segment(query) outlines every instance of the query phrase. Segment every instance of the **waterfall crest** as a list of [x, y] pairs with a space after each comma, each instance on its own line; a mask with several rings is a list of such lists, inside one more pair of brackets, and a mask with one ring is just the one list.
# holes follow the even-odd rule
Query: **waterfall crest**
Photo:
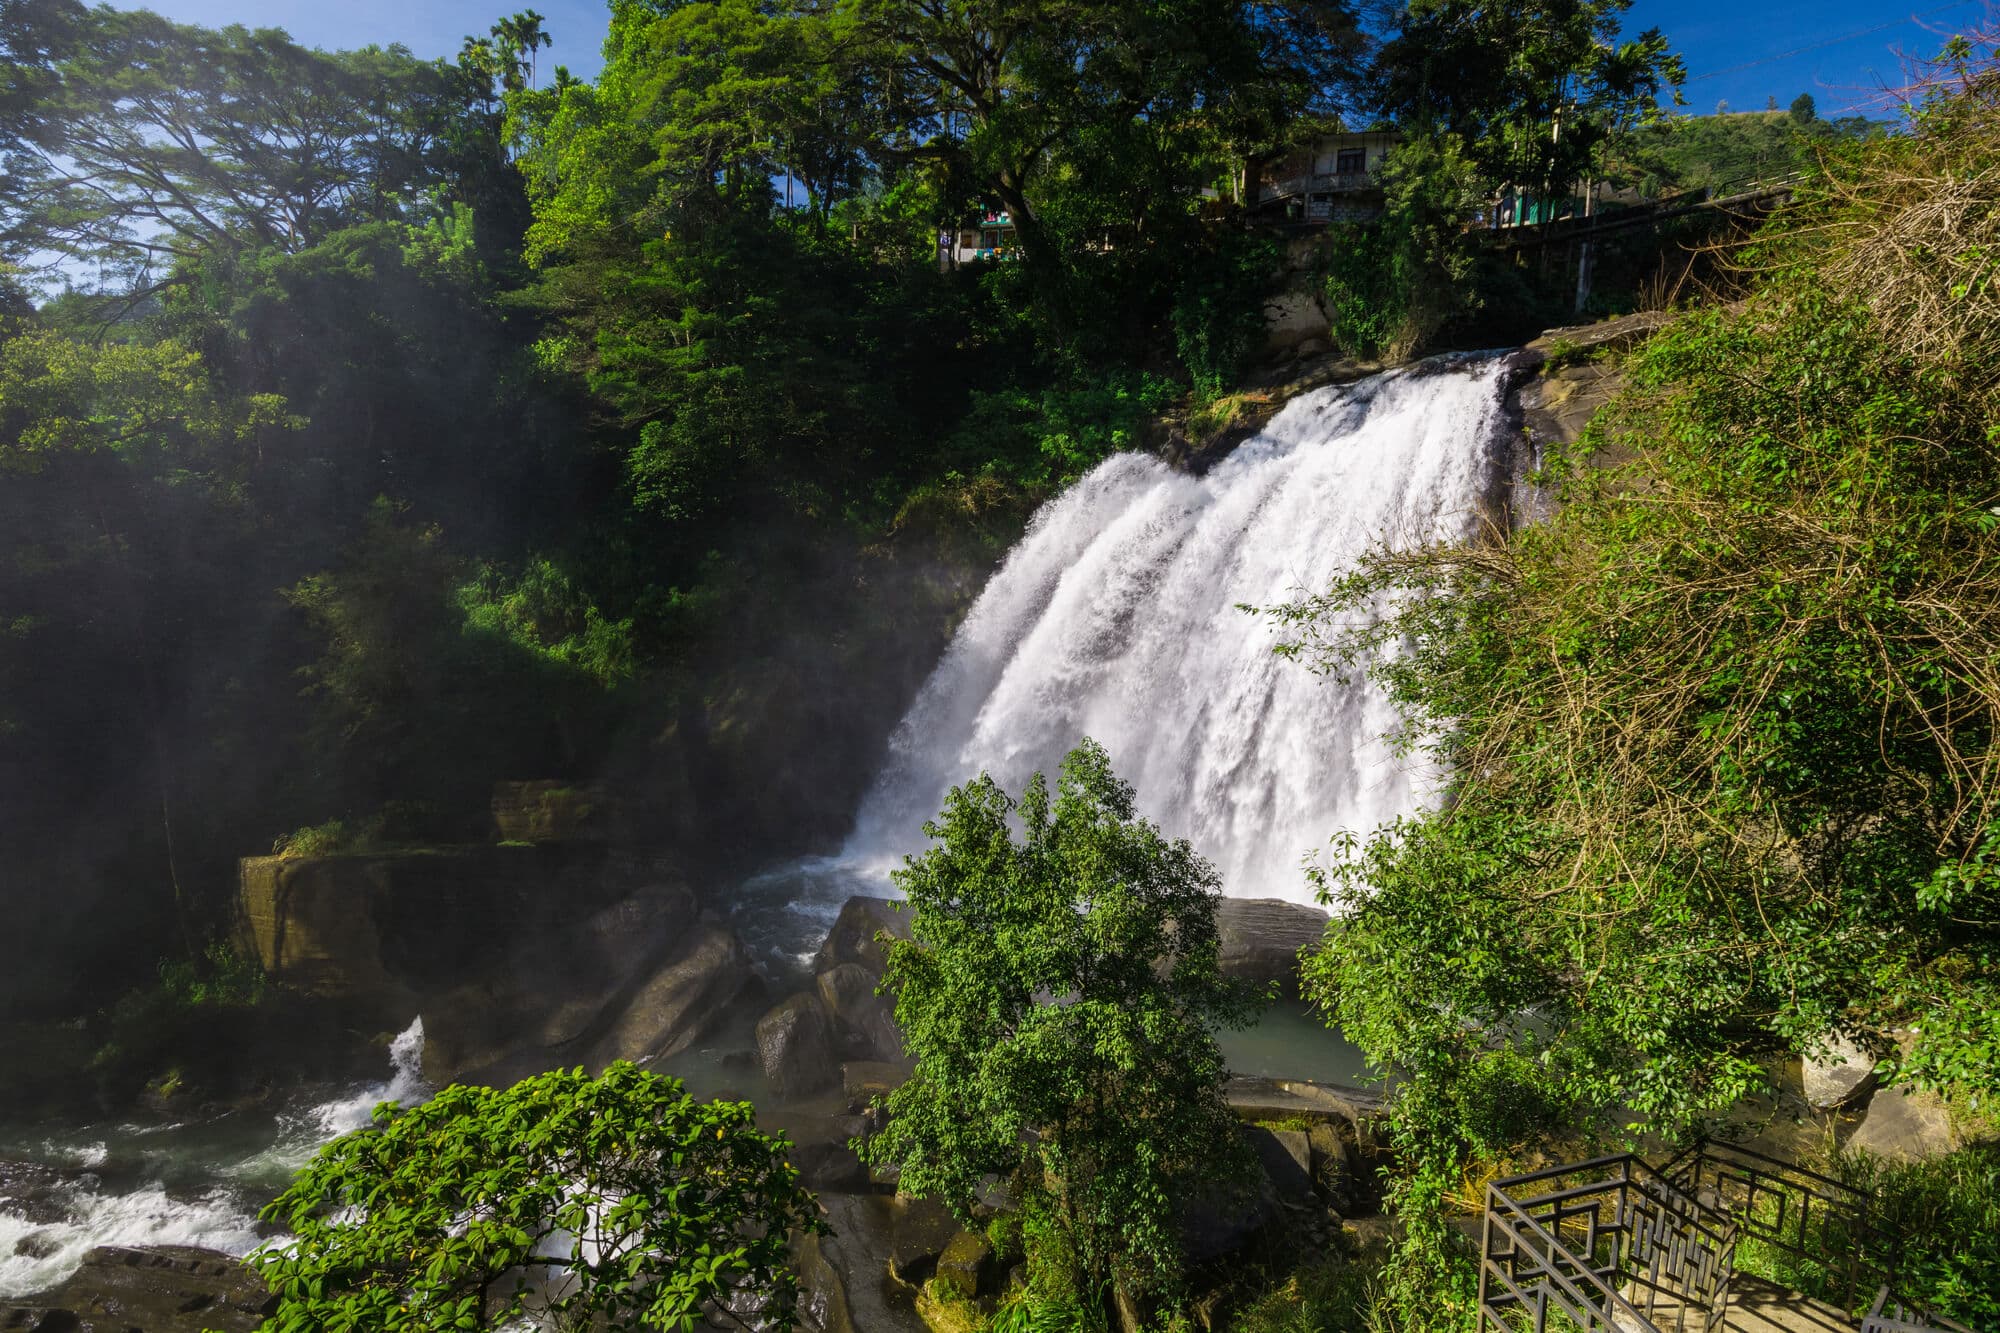
[[1369, 547], [1471, 536], [1508, 481], [1501, 360], [1449, 357], [1301, 396], [1205, 476], [1186, 475], [1143, 453], [1116, 455], [1041, 510], [980, 597], [891, 741], [889, 759], [863, 806], [841, 862], [882, 870], [923, 845], [922, 823], [937, 812], [948, 789], [984, 771], [1016, 794], [1032, 771], [1052, 772], [1082, 736], [1096, 738], [1137, 793], [1141, 812], [1216, 864], [1229, 896], [1310, 899], [1301, 862], [1338, 830], [1364, 831], [1422, 806], [1434, 782], [1388, 748], [1394, 711], [1372, 682], [1327, 680], [1273, 654], [1276, 629], [1239, 607], [1272, 605], [1329, 586]]

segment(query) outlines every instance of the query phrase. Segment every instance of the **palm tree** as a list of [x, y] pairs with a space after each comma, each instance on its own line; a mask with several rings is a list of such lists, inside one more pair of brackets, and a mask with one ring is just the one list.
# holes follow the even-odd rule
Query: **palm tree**
[[507, 91], [518, 91], [525, 86], [532, 87], [538, 72], [537, 51], [552, 44], [552, 37], [543, 29], [546, 17], [530, 9], [497, 21], [492, 30], [495, 40], [505, 58], [501, 74], [503, 86]]

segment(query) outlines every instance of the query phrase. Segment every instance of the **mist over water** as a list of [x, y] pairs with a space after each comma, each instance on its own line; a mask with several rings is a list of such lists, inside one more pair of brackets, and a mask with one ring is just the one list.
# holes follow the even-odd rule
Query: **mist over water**
[[1117, 772], [1135, 786], [1140, 809], [1170, 836], [1186, 838], [1219, 869], [1227, 895], [1312, 901], [1301, 863], [1340, 830], [1366, 831], [1424, 805], [1437, 778], [1390, 751], [1394, 709], [1370, 680], [1334, 681], [1274, 654], [1278, 629], [1241, 607], [1274, 605], [1329, 586], [1369, 548], [1472, 536], [1508, 479], [1511, 451], [1503, 429], [1502, 365], [1498, 357], [1449, 358], [1300, 396], [1205, 476], [1192, 476], [1141, 452], [1114, 456], [1044, 508], [989, 583], [900, 727], [843, 853], [782, 868], [749, 885], [748, 902], [782, 902], [786, 919], [823, 928], [848, 893], [889, 893], [888, 871], [925, 843], [921, 830], [953, 786], [986, 772], [1016, 795], [1032, 772], [1052, 772], [1085, 735], [1106, 746]]

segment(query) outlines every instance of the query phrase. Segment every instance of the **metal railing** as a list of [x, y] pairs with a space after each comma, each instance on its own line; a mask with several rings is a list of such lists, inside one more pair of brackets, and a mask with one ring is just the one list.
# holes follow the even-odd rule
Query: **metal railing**
[[1488, 1185], [1481, 1243], [1479, 1329], [1546, 1331], [1553, 1313], [1587, 1333], [1661, 1333], [1668, 1314], [1675, 1333], [1714, 1333], [1725, 1316], [1736, 1241], [1734, 1225], [1708, 1217], [1699, 1204], [1638, 1158], [1629, 1153], [1512, 1177]]
[[1848, 1308], [1855, 1307], [1871, 1287], [1896, 1283], [1897, 1239], [1874, 1222], [1872, 1194], [1803, 1167], [1733, 1144], [1702, 1141], [1664, 1164], [1659, 1171], [1687, 1195], [1712, 1213], [1734, 1219], [1743, 1235], [1788, 1254], [1824, 1276], [1828, 1298]]
[[1552, 1314], [1588, 1333], [1716, 1333], [1726, 1321], [1740, 1242], [1750, 1242], [1786, 1253], [1827, 1300], [1854, 1311], [1873, 1288], [1873, 1305], [1855, 1320], [1862, 1333], [1972, 1333], [1968, 1328], [1909, 1301], [1896, 1292], [1900, 1245], [1876, 1220], [1872, 1195], [1856, 1186], [1736, 1144], [1700, 1142], [1656, 1169], [1632, 1154], [1610, 1156], [1498, 1180], [1488, 1187], [1481, 1243], [1479, 1329], [1545, 1331]]
[[1967, 1326], [1922, 1309], [1906, 1306], [1894, 1295], [1888, 1285], [1879, 1287], [1869, 1310], [1862, 1320], [1860, 1333], [1974, 1333]]

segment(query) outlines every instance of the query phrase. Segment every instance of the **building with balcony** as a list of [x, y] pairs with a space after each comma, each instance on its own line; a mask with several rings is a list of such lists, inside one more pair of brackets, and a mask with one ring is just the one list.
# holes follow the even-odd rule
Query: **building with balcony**
[[1323, 226], [1336, 221], [1368, 221], [1380, 215], [1385, 204], [1379, 174], [1384, 158], [1403, 138], [1398, 130], [1327, 133], [1311, 146], [1251, 166], [1247, 201], [1254, 216], [1304, 226]]
[[1010, 214], [1004, 211], [987, 211], [976, 226], [969, 225], [939, 233], [938, 256], [940, 269], [946, 271], [968, 264], [1005, 260], [1017, 257], [1019, 252], [1018, 234]]

